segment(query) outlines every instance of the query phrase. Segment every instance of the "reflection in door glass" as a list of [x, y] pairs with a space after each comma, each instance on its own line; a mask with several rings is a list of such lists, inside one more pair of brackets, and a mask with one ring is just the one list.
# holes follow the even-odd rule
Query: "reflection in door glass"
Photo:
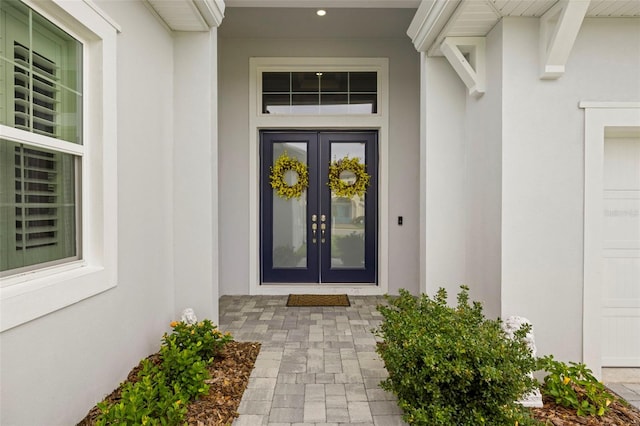
[[[365, 195], [361, 196], [355, 195], [351, 198], [339, 197], [332, 191], [331, 198], [331, 263], [332, 269], [363, 269], [365, 265]], [[358, 158], [362, 164], [365, 164], [365, 143], [343, 143], [333, 142], [331, 146], [331, 160], [336, 161], [346, 157], [351, 158]], [[355, 183], [355, 174], [346, 170], [341, 173], [340, 178], [347, 183]]]
[[[307, 236], [306, 231], [307, 190], [298, 198], [287, 199], [280, 197], [273, 189], [273, 244], [272, 248], [274, 268], [303, 268], [307, 266], [306, 249]], [[297, 159], [303, 164], [307, 164], [307, 147], [305, 143], [274, 143], [273, 148], [273, 163], [285, 152], [289, 157]], [[293, 172], [287, 172], [284, 177], [287, 184], [291, 186], [297, 182], [297, 174]]]

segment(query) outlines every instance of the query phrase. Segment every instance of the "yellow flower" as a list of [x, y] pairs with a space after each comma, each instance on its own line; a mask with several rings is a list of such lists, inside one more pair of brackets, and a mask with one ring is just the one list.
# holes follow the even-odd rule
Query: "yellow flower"
[[194, 329], [193, 331], [192, 329], [190, 334], [193, 335], [195, 333]]
[[181, 400], [180, 399], [175, 402], [176, 406], [177, 406], [181, 404]]
[[607, 398], [605, 405], [606, 403], [607, 408], [611, 403], [612, 401], [608, 399]]
[[177, 326], [178, 324], [178, 322], [174, 321], [170, 323], [170, 326], [173, 328]]
[[[295, 158], [289, 157], [285, 151], [275, 162], [271, 169], [270, 179], [271, 187], [276, 190], [277, 194], [281, 197], [286, 199], [295, 198], [299, 198], [303, 192], [308, 187], [309, 179], [308, 169], [306, 164], [301, 162]], [[293, 185], [289, 185], [285, 180], [285, 174], [289, 171], [297, 173], [297, 180]]]
[[572, 380], [569, 377], [565, 377], [563, 381], [563, 384], [566, 385]]

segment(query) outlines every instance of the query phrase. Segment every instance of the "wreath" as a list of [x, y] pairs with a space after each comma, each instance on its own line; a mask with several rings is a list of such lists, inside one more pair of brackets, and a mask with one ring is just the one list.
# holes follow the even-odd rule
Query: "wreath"
[[[366, 173], [365, 165], [361, 163], [358, 158], [351, 158], [345, 157], [339, 160], [331, 162], [329, 166], [329, 179], [328, 186], [338, 197], [351, 198], [356, 194], [361, 197], [365, 194], [370, 181], [370, 175]], [[355, 182], [347, 182], [339, 176], [346, 171], [352, 172], [355, 176]]]
[[[285, 151], [275, 162], [271, 168], [270, 181], [271, 187], [276, 190], [277, 194], [281, 197], [286, 199], [295, 198], [299, 198], [308, 186], [309, 181], [309, 177], [307, 165], [295, 158], [289, 157]], [[285, 179], [285, 174], [289, 171], [297, 173], [297, 180], [293, 185], [289, 185]]]

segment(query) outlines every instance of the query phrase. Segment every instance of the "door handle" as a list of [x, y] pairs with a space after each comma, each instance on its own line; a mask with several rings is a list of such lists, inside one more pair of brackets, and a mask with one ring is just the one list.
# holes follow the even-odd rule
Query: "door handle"
[[326, 224], [324, 223], [322, 223], [320, 227], [321, 229], [321, 243], [325, 243], [325, 234]]
[[317, 243], [317, 225], [316, 220], [317, 222], [317, 216], [316, 214], [312, 214], [311, 216], [312, 226], [311, 225], [312, 233], [312, 243]]

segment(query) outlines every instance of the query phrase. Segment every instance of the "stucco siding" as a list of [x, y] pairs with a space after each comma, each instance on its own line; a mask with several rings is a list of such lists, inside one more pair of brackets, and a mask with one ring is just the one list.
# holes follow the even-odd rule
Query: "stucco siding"
[[534, 323], [539, 353], [552, 352], [562, 359], [582, 359], [584, 148], [584, 112], [578, 106], [579, 101], [640, 101], [640, 61], [640, 33], [637, 19], [585, 19], [567, 64], [565, 74], [557, 80], [540, 80], [538, 57], [538, 20], [531, 18], [505, 18], [504, 23], [503, 83], [502, 236], [502, 316], [515, 314], [527, 317]]
[[465, 243], [466, 239], [465, 146], [464, 111], [465, 107], [466, 89], [444, 57], [426, 57], [424, 67], [426, 86], [426, 103], [425, 120], [426, 142], [421, 146], [421, 150], [425, 150], [423, 167], [426, 171], [426, 188], [423, 195], [426, 199], [425, 211], [426, 229], [425, 278], [426, 293], [433, 296], [440, 287], [446, 288], [453, 301], [461, 284], [465, 284], [467, 280], [465, 266], [466, 262]]
[[503, 113], [503, 51], [502, 46], [503, 32], [500, 22], [487, 36], [486, 41], [486, 93], [477, 99], [468, 96], [465, 113], [466, 167], [466, 198], [467, 236], [466, 247], [467, 269], [467, 282], [474, 298], [483, 302], [487, 316], [495, 317], [500, 315], [500, 297], [502, 246], [501, 236], [502, 218], [501, 214], [502, 192], [502, 151], [503, 147], [502, 128], [504, 122]]
[[91, 406], [113, 390], [139, 360], [158, 349], [159, 339], [171, 318], [173, 309], [172, 224], [171, 192], [172, 184], [172, 109], [173, 65], [171, 36], [150, 14], [142, 3], [98, 1], [99, 5], [123, 28], [118, 37], [118, 106], [118, 210], [119, 266], [118, 286], [113, 289], [46, 316], [6, 331], [0, 335], [1, 348], [0, 425], [71, 425], [80, 420]]
[[[219, 110], [220, 140], [219, 144], [220, 171], [220, 294], [249, 294], [250, 280], [247, 265], [252, 255], [249, 251], [249, 221], [253, 216], [249, 211], [249, 182], [248, 173], [250, 153], [249, 138], [249, 57], [389, 57], [389, 197], [388, 201], [389, 211], [389, 293], [397, 293], [399, 288], [406, 288], [414, 293], [418, 292], [419, 208], [419, 55], [413, 48], [409, 39], [307, 39], [303, 40], [283, 39], [257, 39], [223, 38], [221, 34], [219, 48], [220, 103]], [[397, 226], [397, 216], [404, 216], [403, 226]]]

